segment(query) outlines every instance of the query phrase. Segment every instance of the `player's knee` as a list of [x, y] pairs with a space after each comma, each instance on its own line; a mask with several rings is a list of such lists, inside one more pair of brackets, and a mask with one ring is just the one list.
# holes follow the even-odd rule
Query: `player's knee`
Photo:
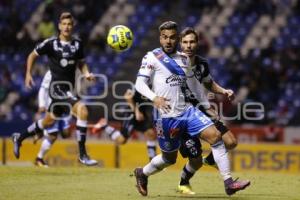
[[197, 170], [201, 168], [203, 163], [202, 162], [202, 156], [200, 156], [196, 158], [189, 158], [189, 163], [192, 167], [193, 169]]
[[168, 156], [164, 154], [163, 153], [162, 159], [163, 157], [164, 162], [169, 165], [172, 165], [176, 163], [177, 157], [172, 156]]
[[48, 139], [51, 143], [54, 143], [55, 142], [57, 138], [57, 134], [49, 134]]
[[116, 143], [120, 145], [122, 145], [127, 143], [127, 138], [121, 135], [120, 136], [116, 138]]
[[232, 132], [229, 131], [227, 132], [222, 136], [222, 140], [223, 140], [225, 145], [228, 150], [234, 149], [237, 146], [238, 142], [234, 135], [233, 136]]
[[234, 138], [230, 138], [230, 139], [225, 141], [224, 139], [224, 143], [226, 147], [228, 150], [232, 150], [232, 149], [236, 148], [236, 147], [238, 143], [236, 139]]

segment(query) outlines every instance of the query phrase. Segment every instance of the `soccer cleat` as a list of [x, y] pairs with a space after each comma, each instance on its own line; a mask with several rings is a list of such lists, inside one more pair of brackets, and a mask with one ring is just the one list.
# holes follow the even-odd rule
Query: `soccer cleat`
[[187, 185], [178, 185], [177, 192], [181, 193], [182, 194], [193, 195], [197, 194], [192, 190], [192, 188], [189, 184]]
[[147, 176], [143, 174], [143, 169], [141, 168], [137, 168], [134, 170], [134, 174], [136, 178], [136, 184], [137, 184], [136, 186], [139, 193], [144, 196], [147, 196], [147, 190], [148, 178]]
[[93, 166], [98, 164], [98, 161], [91, 159], [90, 158], [88, 155], [84, 155], [82, 156], [81, 156], [78, 158], [81, 163], [88, 166]]
[[206, 157], [203, 157], [202, 160], [203, 165], [212, 167], [216, 169], [218, 169], [218, 165], [217, 167], [216, 163], [212, 164], [207, 161]]
[[36, 157], [38, 158], [35, 159], [35, 163], [34, 164], [39, 167], [43, 167], [48, 168], [49, 167], [47, 163], [41, 158]]
[[13, 149], [15, 157], [18, 159], [19, 159], [20, 155], [20, 151], [21, 143], [19, 141], [20, 135], [22, 134], [18, 133], [13, 133], [12, 136], [12, 140], [14, 145]]
[[[229, 180], [228, 178], [225, 182], [225, 191], [227, 195], [232, 195], [236, 193], [237, 191], [242, 190], [243, 190], [250, 185], [250, 181], [248, 180], [242, 181], [238, 181], [238, 177], [236, 180], [233, 181], [231, 178]], [[227, 181], [230, 183], [226, 183]]]

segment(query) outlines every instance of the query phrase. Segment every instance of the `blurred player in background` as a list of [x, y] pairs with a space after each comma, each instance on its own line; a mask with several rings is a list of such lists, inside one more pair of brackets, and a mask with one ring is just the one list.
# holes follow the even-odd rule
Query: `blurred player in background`
[[[136, 178], [137, 188], [139, 193], [145, 197], [148, 193], [148, 177], [158, 172], [171, 165], [176, 163], [177, 153], [180, 146], [182, 137], [186, 134], [193, 136], [201, 137], [210, 144], [217, 164], [225, 185], [225, 190], [227, 194], [232, 194], [237, 191], [245, 188], [251, 183], [248, 181], [234, 181], [231, 176], [230, 163], [228, 158], [227, 151], [221, 138], [221, 134], [216, 129], [212, 121], [199, 110], [186, 101], [185, 93], [186, 87], [186, 81], [190, 65], [188, 57], [182, 53], [176, 52], [176, 47], [178, 43], [178, 36], [177, 23], [169, 21], [162, 24], [159, 28], [161, 49], [160, 47], [148, 53], [143, 59], [136, 82], [136, 90], [152, 101], [154, 105], [159, 111], [159, 115], [155, 120], [155, 126], [159, 143], [162, 153], [154, 157], [147, 165], [142, 168], [135, 168], [134, 173]], [[185, 167], [196, 171], [189, 161]], [[149, 87], [150, 82], [152, 85], [152, 91]]]
[[[43, 167], [48, 167], [48, 164], [44, 161], [44, 157], [48, 151], [49, 151], [53, 144], [56, 140], [59, 133], [63, 138], [69, 137], [70, 135], [70, 119], [71, 118], [67, 117], [65, 118], [60, 120], [56, 120], [54, 124], [50, 127], [46, 129], [45, 128], [43, 135], [35, 135], [34, 142], [35, 143], [39, 138], [40, 137], [44, 135], [45, 136], [41, 144], [40, 149], [35, 160], [35, 165]], [[39, 107], [37, 115], [40, 119], [41, 118], [46, 114], [48, 108], [51, 103], [51, 99], [49, 95], [49, 89], [52, 76], [50, 71], [47, 71], [42, 81], [41, 86], [39, 90], [38, 97], [38, 107]]]
[[[225, 146], [227, 150], [231, 150], [237, 146], [237, 140], [229, 129], [220, 120], [220, 118], [216, 111], [212, 108], [204, 92], [203, 85], [210, 91], [216, 94], [221, 94], [227, 96], [232, 101], [234, 94], [232, 90], [225, 89], [218, 85], [212, 78], [210, 74], [209, 69], [208, 62], [203, 58], [197, 55], [196, 54], [198, 47], [198, 36], [193, 28], [188, 27], [183, 30], [180, 35], [180, 45], [182, 52], [189, 56], [191, 62], [191, 66], [193, 66], [192, 72], [193, 76], [188, 76], [188, 86], [190, 90], [191, 94], [186, 94], [189, 98], [192, 104], [197, 107], [211, 119], [222, 136]], [[183, 167], [180, 184], [178, 186], [178, 192], [185, 194], [195, 194], [192, 190], [189, 181], [197, 170], [202, 166], [201, 145], [199, 138], [195, 137], [186, 137], [182, 143], [180, 150], [181, 154], [185, 157], [189, 157], [189, 162], [193, 162], [194, 169], [189, 169], [187, 165]], [[207, 156], [207, 157], [203, 159], [203, 163], [212, 166], [216, 166], [212, 152]]]
[[73, 94], [73, 90], [75, 82], [75, 72], [78, 67], [88, 81], [95, 80], [94, 74], [90, 73], [87, 65], [84, 60], [84, 55], [83, 46], [81, 40], [73, 37], [72, 34], [74, 27], [74, 20], [72, 14], [65, 12], [60, 15], [58, 29], [59, 27], [59, 36], [46, 39], [35, 48], [30, 54], [27, 59], [27, 66], [25, 82], [26, 87], [30, 88], [34, 83], [31, 72], [33, 65], [38, 56], [45, 55], [49, 57], [49, 66], [52, 76], [49, 94], [52, 100], [48, 110], [44, 118], [37, 121], [30, 125], [26, 131], [21, 134], [17, 133], [13, 134], [14, 152], [17, 159], [20, 155], [20, 148], [23, 140], [36, 134], [42, 134], [44, 129], [52, 126], [57, 118], [71, 113], [77, 117], [76, 126], [76, 132], [79, 148], [79, 160], [82, 164], [89, 165], [96, 165], [98, 161], [90, 159], [86, 151], [85, 143], [86, 141], [87, 121], [88, 113], [87, 107]]
[[110, 126], [108, 124], [107, 120], [103, 118], [96, 124], [92, 130], [93, 135], [103, 129], [105, 133], [107, 133], [109, 137], [119, 145], [125, 144], [128, 140], [132, 134], [133, 130], [135, 130], [143, 132], [145, 137], [147, 141], [147, 149], [149, 160], [151, 160], [156, 154], [156, 135], [153, 129], [152, 116], [153, 107], [152, 103], [143, 98], [138, 92], [128, 89], [124, 94], [124, 98], [128, 104], [130, 108], [131, 112], [125, 112], [124, 118], [126, 118], [122, 123], [121, 132]]

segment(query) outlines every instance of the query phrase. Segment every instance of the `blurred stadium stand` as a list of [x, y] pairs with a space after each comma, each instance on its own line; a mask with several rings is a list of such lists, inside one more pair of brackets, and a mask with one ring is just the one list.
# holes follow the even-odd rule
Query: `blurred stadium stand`
[[[11, 129], [23, 127], [31, 121], [37, 108], [36, 96], [43, 75], [47, 69], [45, 65], [47, 59], [40, 58], [34, 71], [36, 84], [33, 90], [27, 91], [24, 87], [24, 77], [26, 57], [37, 43], [42, 40], [45, 34], [55, 31], [51, 25], [47, 26], [48, 21], [57, 22], [57, 17], [61, 11], [69, 10], [73, 13], [77, 21], [76, 32], [83, 40], [86, 45], [86, 59], [93, 72], [105, 74], [109, 81], [108, 97], [100, 101], [106, 103], [110, 107], [119, 100], [112, 97], [111, 86], [115, 80], [125, 80], [134, 81], [143, 55], [148, 51], [158, 46], [158, 33], [157, 28], [163, 21], [172, 20], [177, 22], [182, 26], [193, 26], [199, 31], [201, 48], [199, 53], [208, 58], [211, 66], [211, 72], [215, 80], [223, 86], [234, 89], [237, 95], [237, 100], [232, 104], [217, 96], [218, 100], [224, 103], [225, 108], [225, 115], [234, 116], [238, 110], [238, 105], [250, 102], [261, 102], [265, 108], [264, 119], [257, 121], [250, 121], [243, 118], [231, 121], [234, 125], [243, 123], [288, 125], [299, 126], [300, 122], [300, 28], [300, 0], [279, 0], [275, 1], [253, 0], [238, 1], [234, 0], [212, 0], [184, 1], [174, 0], [171, 5], [168, 0], [119, 0], [85, 1], [51, 0], [47, 1], [37, 0], [30, 1], [22, 0], [1, 0], [0, 5], [0, 119], [0, 134], [6, 134], [11, 133]], [[132, 49], [120, 54], [115, 54], [106, 44], [106, 35], [110, 26], [124, 24], [131, 28], [134, 34], [134, 43]], [[87, 92], [91, 95], [99, 94], [103, 89], [100, 84], [89, 87]], [[124, 85], [119, 88], [121, 93], [128, 87]], [[43, 23], [42, 29], [38, 27]], [[97, 110], [92, 112], [95, 116]]]

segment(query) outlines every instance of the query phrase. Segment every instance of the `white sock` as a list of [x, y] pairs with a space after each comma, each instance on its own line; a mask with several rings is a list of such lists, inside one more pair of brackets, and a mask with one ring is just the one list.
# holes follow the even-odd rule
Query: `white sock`
[[144, 165], [143, 172], [146, 176], [148, 176], [152, 175], [161, 171], [165, 168], [171, 165], [171, 164], [164, 161], [164, 159], [163, 159], [161, 154], [160, 154], [156, 156], [145, 166]]
[[114, 141], [121, 135], [120, 131], [111, 126], [107, 125], [104, 130], [107, 135]]
[[147, 148], [148, 156], [150, 160], [156, 156], [156, 141], [148, 140], [147, 139], [146, 145], [147, 143]]
[[49, 150], [51, 148], [52, 144], [49, 140], [48, 138], [45, 138], [42, 143], [40, 149], [40, 150], [37, 156], [38, 158], [43, 159], [45, 155]]
[[219, 171], [222, 176], [225, 181], [226, 179], [231, 178], [230, 161], [229, 163], [228, 153], [226, 149], [223, 141], [220, 141], [213, 145], [211, 145], [212, 151], [214, 158], [215, 161], [218, 167]]

